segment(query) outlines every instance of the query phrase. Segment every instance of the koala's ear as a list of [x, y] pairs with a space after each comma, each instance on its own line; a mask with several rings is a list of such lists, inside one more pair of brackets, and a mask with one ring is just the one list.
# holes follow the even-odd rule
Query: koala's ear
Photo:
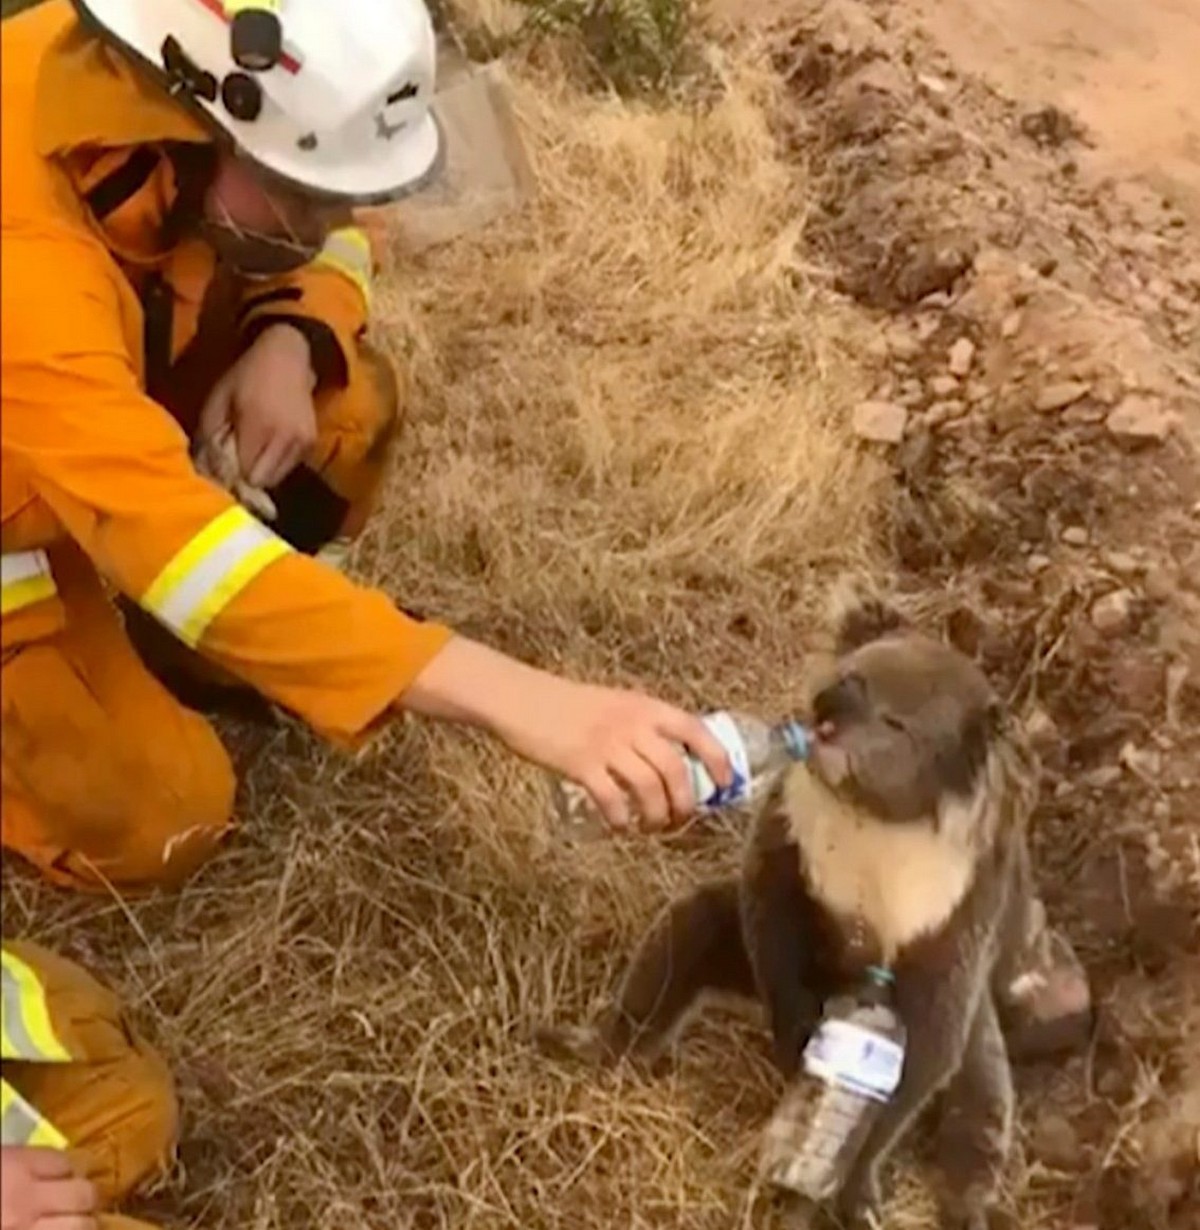
[[830, 600], [830, 622], [833, 632], [835, 654], [840, 657], [887, 635], [906, 630], [909, 624], [899, 611], [860, 583], [843, 581], [834, 587]]

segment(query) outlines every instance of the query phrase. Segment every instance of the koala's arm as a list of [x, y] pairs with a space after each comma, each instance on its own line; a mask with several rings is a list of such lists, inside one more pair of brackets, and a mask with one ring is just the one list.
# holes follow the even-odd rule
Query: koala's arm
[[[903, 1071], [899, 1085], [874, 1124], [838, 1197], [839, 1211], [849, 1226], [858, 1225], [877, 1200], [880, 1170], [895, 1146], [932, 1099], [965, 1069], [973, 1073], [990, 1063], [994, 1035], [989, 980], [995, 925], [984, 910], [976, 915], [969, 902], [966, 909], [939, 934], [919, 943], [914, 951], [902, 957], [897, 969], [896, 1007], [907, 1033]], [[972, 1046], [988, 1049], [988, 1054], [968, 1055]], [[975, 1027], [986, 1000], [987, 1020]]]
[[801, 875], [798, 847], [783, 837], [787, 824], [781, 814], [766, 814], [761, 822], [744, 871], [742, 894], [742, 929], [758, 995], [763, 1004], [771, 1031], [776, 1065], [787, 1080], [797, 1073], [803, 1048], [820, 1018], [822, 995], [818, 985], [816, 951], [818, 940], [812, 927], [813, 905]]
[[650, 1062], [662, 1052], [682, 1026], [702, 991], [713, 990], [753, 996], [754, 984], [740, 929], [737, 880], [711, 881], [665, 909], [643, 937], [612, 1000], [594, 1023], [580, 1027], [551, 1027], [538, 1030], [537, 1039], [544, 1050], [596, 1063], [610, 1063], [632, 1053]]

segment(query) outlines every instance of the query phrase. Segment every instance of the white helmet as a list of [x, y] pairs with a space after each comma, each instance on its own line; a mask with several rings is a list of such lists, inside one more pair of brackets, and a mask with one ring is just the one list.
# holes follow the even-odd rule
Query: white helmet
[[151, 70], [171, 93], [189, 102], [230, 137], [247, 157], [293, 185], [318, 196], [356, 204], [384, 203], [417, 190], [437, 171], [443, 144], [430, 105], [434, 87], [436, 48], [432, 21], [423, 0], [74, 0], [84, 20], [124, 53]]

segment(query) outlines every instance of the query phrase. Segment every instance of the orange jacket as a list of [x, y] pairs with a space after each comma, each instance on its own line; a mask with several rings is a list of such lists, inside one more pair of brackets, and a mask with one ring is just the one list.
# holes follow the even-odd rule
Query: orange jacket
[[[135, 287], [145, 272], [212, 258], [195, 240], [163, 245], [161, 225], [177, 191], [174, 166], [164, 149], [206, 146], [211, 134], [157, 87], [142, 80], [115, 54], [81, 30], [68, 0], [49, 1], [3, 23], [0, 68], [0, 297], [0, 445], [0, 551], [4, 557], [4, 646], [18, 644], [59, 627], [69, 595], [53, 595], [55, 545], [72, 538], [106, 579], [211, 659], [338, 742], [353, 742], [393, 704], [451, 633], [442, 625], [411, 620], [386, 597], [295, 551], [194, 470], [185, 433], [165, 409], [145, 394], [143, 311]], [[366, 304], [341, 235], [341, 249], [276, 283], [287, 286], [288, 311], [323, 323], [344, 349], [365, 322]], [[144, 187], [100, 224], [95, 190], [138, 153]], [[269, 308], [272, 287], [259, 282], [252, 297]], [[249, 322], [257, 309], [242, 305]]]

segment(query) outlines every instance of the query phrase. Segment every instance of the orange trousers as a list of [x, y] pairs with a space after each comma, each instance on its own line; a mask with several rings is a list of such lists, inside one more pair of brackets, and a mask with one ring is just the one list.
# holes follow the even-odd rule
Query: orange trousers
[[[95, 1185], [103, 1209], [110, 1210], [148, 1180], [163, 1174], [172, 1161], [178, 1129], [178, 1112], [172, 1076], [164, 1060], [134, 1033], [115, 995], [76, 964], [27, 941], [5, 944], [35, 971], [43, 985], [54, 1030], [77, 1060], [66, 1065], [3, 1061], [3, 1074], [13, 1087], [66, 1137], [77, 1172]], [[101, 1230], [148, 1230], [145, 1224], [110, 1211], [99, 1219]]]
[[[68, 543], [51, 550], [51, 563], [66, 612], [66, 626], [50, 637], [7, 649], [0, 673], [2, 797], [0, 801], [0, 835], [4, 846], [29, 860], [54, 884], [79, 890], [141, 892], [157, 886], [176, 887], [208, 859], [230, 829], [236, 783], [229, 758], [209, 722], [185, 706], [145, 666], [151, 660], [162, 679], [183, 670], [203, 679], [207, 663], [157, 628], [137, 624], [139, 653], [87, 560]], [[350, 539], [358, 535], [376, 498], [400, 417], [399, 388], [393, 366], [364, 342], [350, 368], [349, 386], [318, 398], [318, 435], [310, 468], [342, 496], [348, 510], [337, 533]]]

